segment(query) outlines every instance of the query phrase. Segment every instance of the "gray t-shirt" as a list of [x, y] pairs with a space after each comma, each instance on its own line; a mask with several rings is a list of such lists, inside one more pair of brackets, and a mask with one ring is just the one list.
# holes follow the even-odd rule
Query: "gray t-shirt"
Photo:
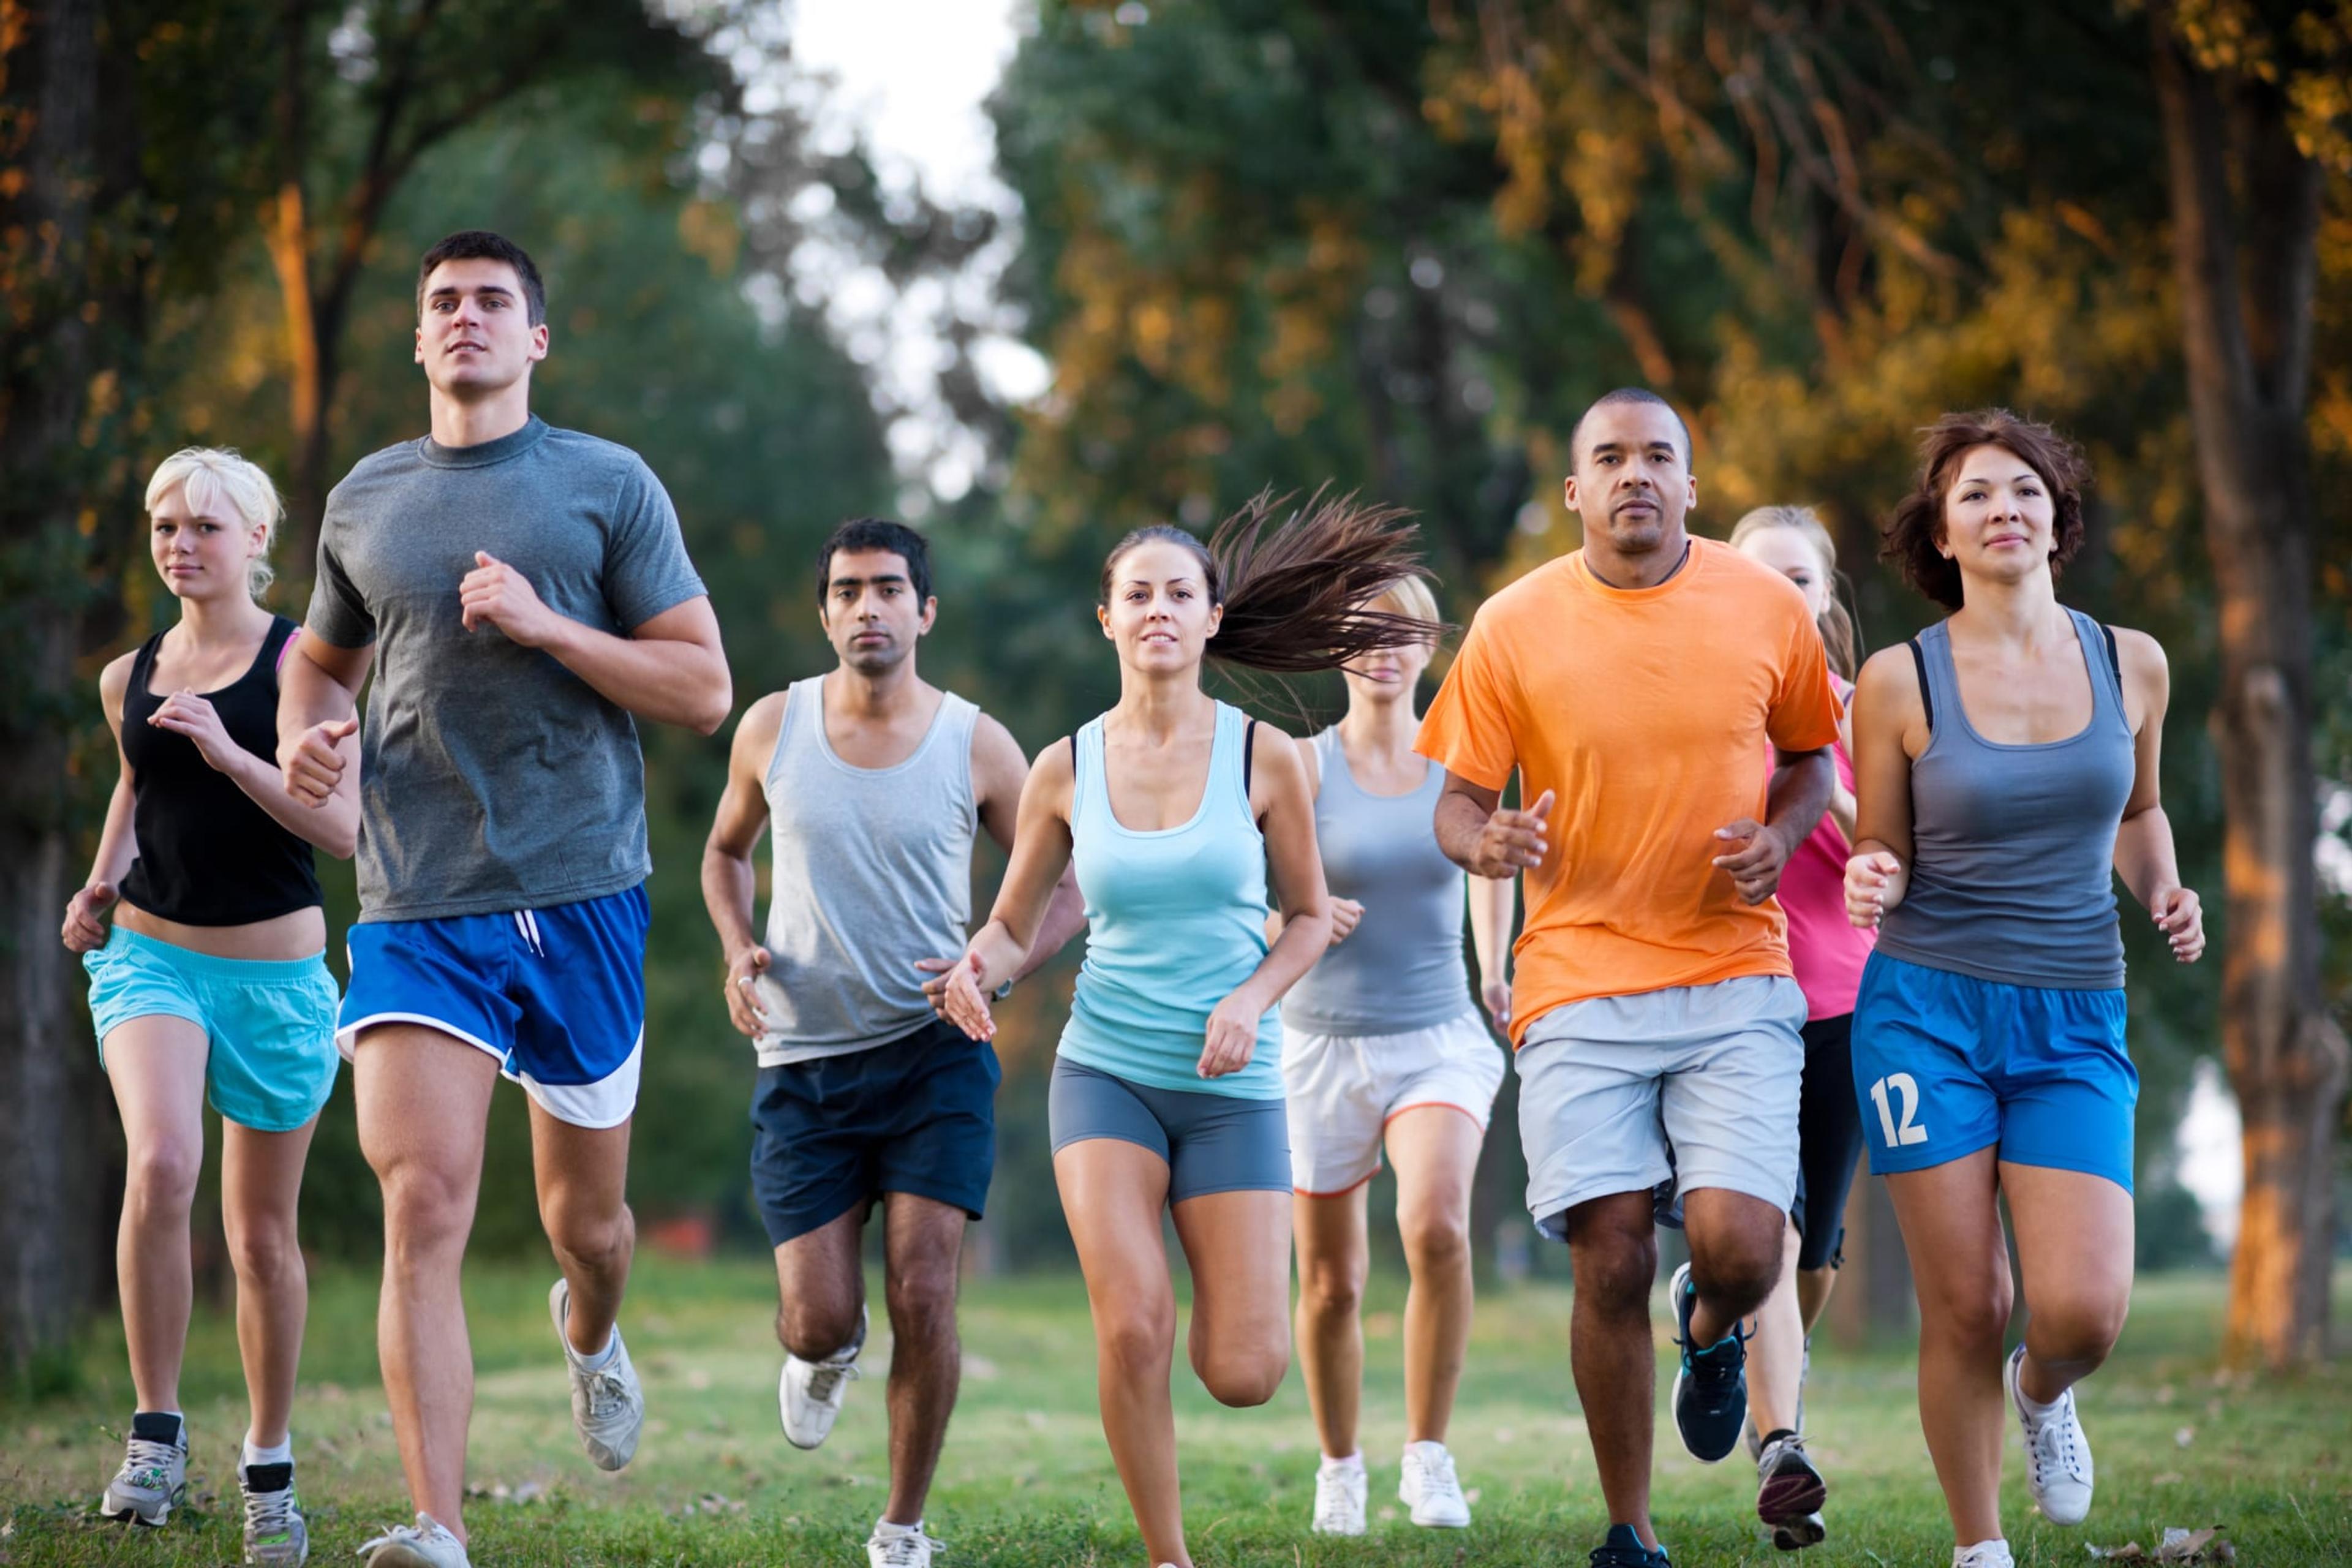
[[308, 627], [337, 647], [376, 647], [373, 686], [363, 731], [359, 882], [363, 922], [546, 908], [633, 888], [649, 874], [641, 758], [632, 718], [545, 652], [517, 646], [493, 626], [464, 629], [458, 587], [480, 550], [522, 572], [551, 610], [617, 636], [706, 591], [686, 552], [674, 509], [659, 481], [633, 450], [551, 426], [534, 416], [520, 432], [474, 447], [451, 448], [424, 437], [370, 455], [329, 496]]

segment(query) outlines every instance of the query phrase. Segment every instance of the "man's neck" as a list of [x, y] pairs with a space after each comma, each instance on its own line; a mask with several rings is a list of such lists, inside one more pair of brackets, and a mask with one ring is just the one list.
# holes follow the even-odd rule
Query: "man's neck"
[[1639, 554], [1622, 554], [1602, 543], [1597, 550], [1593, 540], [1589, 536], [1582, 551], [1587, 569], [1606, 587], [1624, 591], [1655, 588], [1673, 578], [1687, 563], [1691, 551], [1690, 536], [1680, 526], [1654, 550]]
[[513, 434], [527, 426], [530, 416], [528, 377], [509, 387], [482, 399], [458, 400], [434, 389], [429, 398], [431, 435], [437, 446], [455, 448], [478, 446]]
[[911, 655], [886, 670], [868, 673], [840, 663], [827, 681], [827, 706], [830, 711], [855, 722], [888, 724], [906, 718], [919, 709], [928, 689], [918, 674], [916, 658]]

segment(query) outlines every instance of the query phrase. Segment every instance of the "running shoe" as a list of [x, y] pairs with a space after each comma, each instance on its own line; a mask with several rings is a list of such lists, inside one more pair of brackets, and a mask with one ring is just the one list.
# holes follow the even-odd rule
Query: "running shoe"
[[293, 1464], [285, 1461], [238, 1468], [244, 1514], [244, 1563], [251, 1568], [299, 1568], [308, 1556], [307, 1525], [293, 1485]]
[[902, 1530], [894, 1528], [887, 1533], [878, 1521], [875, 1531], [866, 1543], [869, 1568], [929, 1568], [932, 1553], [943, 1549], [943, 1542], [927, 1535], [919, 1525]]
[[867, 1335], [868, 1319], [863, 1307], [856, 1336], [846, 1345], [821, 1361], [810, 1362], [789, 1353], [780, 1379], [779, 1394], [782, 1430], [789, 1442], [802, 1449], [814, 1449], [824, 1443], [831, 1432], [845, 1397], [848, 1382], [861, 1375], [856, 1363]]
[[383, 1534], [362, 1544], [356, 1551], [367, 1568], [471, 1568], [464, 1543], [431, 1516], [419, 1511], [415, 1527], [394, 1526]]
[[185, 1496], [188, 1440], [183, 1418], [168, 1413], [135, 1412], [123, 1461], [105, 1489], [99, 1506], [101, 1515], [154, 1528], [163, 1526]]
[[1677, 1429], [1685, 1450], [1704, 1463], [1718, 1462], [1737, 1447], [1747, 1414], [1744, 1331], [1738, 1325], [1714, 1345], [1700, 1350], [1690, 1343], [1690, 1322], [1698, 1299], [1687, 1262], [1672, 1276], [1668, 1293], [1675, 1316], [1679, 1362], [1673, 1387], [1673, 1410]]
[[1955, 1547], [1952, 1568], [2014, 1568], [2013, 1559], [2006, 1540], [1995, 1540], [1964, 1547]]
[[590, 1367], [571, 1344], [566, 1327], [569, 1300], [568, 1282], [560, 1276], [549, 1293], [550, 1310], [570, 1374], [572, 1412], [576, 1430], [593, 1464], [610, 1472], [629, 1465], [636, 1449], [644, 1420], [644, 1394], [616, 1322], [614, 1328], [609, 1358], [600, 1366]]
[[1760, 1520], [1772, 1528], [1774, 1546], [1782, 1551], [1796, 1551], [1819, 1543], [1826, 1533], [1819, 1511], [1826, 1499], [1826, 1483], [1807, 1455], [1801, 1436], [1783, 1436], [1766, 1445], [1758, 1465], [1759, 1485], [1757, 1510]]
[[1360, 1536], [1366, 1532], [1368, 1476], [1360, 1457], [1349, 1461], [1322, 1460], [1317, 1472], [1315, 1506], [1311, 1529], [1314, 1533], [1342, 1536]]
[[1668, 1553], [1663, 1542], [1654, 1550], [1643, 1547], [1636, 1531], [1630, 1525], [1620, 1523], [1611, 1525], [1603, 1545], [1591, 1551], [1589, 1556], [1589, 1568], [1672, 1568]]
[[1465, 1528], [1472, 1521], [1469, 1508], [1457, 1479], [1453, 1458], [1443, 1445], [1431, 1440], [1408, 1444], [1402, 1453], [1399, 1500], [1407, 1506], [1412, 1524], [1432, 1528]]
[[2082, 1522], [2090, 1509], [2094, 1488], [2093, 1457], [2079, 1421], [2074, 1392], [2069, 1388], [2047, 1414], [2039, 1417], [2029, 1414], [2019, 1379], [2025, 1347], [2020, 1344], [2004, 1367], [2004, 1384], [2021, 1425], [2021, 1435], [2026, 1456], [2026, 1478], [2030, 1493], [2043, 1516], [2055, 1524], [2071, 1526]]

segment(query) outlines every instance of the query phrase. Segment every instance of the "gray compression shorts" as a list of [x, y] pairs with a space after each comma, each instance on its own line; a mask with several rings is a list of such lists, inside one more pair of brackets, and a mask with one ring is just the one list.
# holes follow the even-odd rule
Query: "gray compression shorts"
[[1211, 1194], [1247, 1190], [1292, 1191], [1292, 1175], [1285, 1102], [1281, 1100], [1254, 1100], [1207, 1092], [1171, 1090], [1141, 1085], [1058, 1057], [1049, 1082], [1049, 1132], [1053, 1152], [1088, 1139], [1109, 1138], [1134, 1143], [1157, 1153], [1170, 1166], [1170, 1203]]

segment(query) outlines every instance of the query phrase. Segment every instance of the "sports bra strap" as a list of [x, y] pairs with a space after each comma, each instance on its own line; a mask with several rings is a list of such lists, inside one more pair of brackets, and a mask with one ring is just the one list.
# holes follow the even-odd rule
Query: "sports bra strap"
[[1248, 799], [1251, 786], [1254, 755], [1255, 730], [1258, 721], [1252, 718], [1245, 722], [1243, 764], [1244, 800]]
[[1932, 699], [1925, 653], [1916, 636], [1906, 640], [1914, 660], [1924, 718], [1931, 733], [1934, 727]]

